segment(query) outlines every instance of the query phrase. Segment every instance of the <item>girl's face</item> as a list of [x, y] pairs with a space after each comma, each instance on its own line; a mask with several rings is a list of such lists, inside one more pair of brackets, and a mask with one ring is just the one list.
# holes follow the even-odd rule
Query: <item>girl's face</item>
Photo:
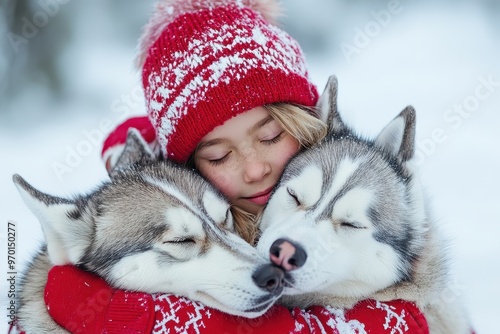
[[277, 121], [273, 119], [264, 107], [257, 107], [231, 118], [222, 125], [215, 128], [201, 140], [194, 155], [194, 163], [199, 172], [224, 194], [232, 204], [250, 213], [257, 214], [268, 201], [272, 190], [278, 181], [285, 166], [289, 160], [300, 148], [299, 142], [282, 128]]

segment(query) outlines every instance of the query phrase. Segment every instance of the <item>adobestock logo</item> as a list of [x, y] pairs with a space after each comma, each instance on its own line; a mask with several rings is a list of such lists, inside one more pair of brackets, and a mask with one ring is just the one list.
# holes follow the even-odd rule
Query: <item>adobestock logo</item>
[[482, 102], [490, 98], [500, 86], [500, 81], [494, 81], [492, 73], [488, 77], [480, 76], [478, 79], [479, 83], [474, 90], [474, 93], [468, 96], [460, 104], [454, 104], [453, 108], [448, 109], [443, 115], [443, 120], [447, 123], [451, 123], [453, 129], [459, 128], [464, 120], [470, 117], [472, 112], [475, 112], [480, 106]]
[[[481, 105], [495, 94], [500, 86], [500, 81], [495, 81], [492, 74], [485, 76], [478, 76], [478, 82], [473, 93], [467, 96], [459, 103], [455, 103], [452, 108], [447, 109], [443, 114], [442, 118], [446, 126], [451, 126], [451, 130], [458, 130], [464, 122], [467, 119], [476, 111], [480, 109]], [[422, 165], [428, 157], [434, 154], [437, 150], [438, 146], [447, 141], [449, 137], [450, 128], [442, 127], [435, 127], [430, 136], [421, 140], [416, 144], [415, 161], [416, 165]]]
[[363, 28], [359, 27], [355, 27], [354, 30], [355, 34], [351, 43], [344, 42], [340, 44], [340, 48], [344, 56], [348, 62], [352, 62], [352, 57], [359, 54], [372, 43], [373, 39], [377, 38], [387, 26], [391, 24], [393, 16], [400, 14], [403, 10], [403, 6], [399, 0], [392, 0], [387, 4], [387, 8], [377, 11], [371, 11], [369, 15], [373, 18], [365, 24]]
[[102, 119], [97, 128], [82, 131], [82, 135], [86, 138], [81, 140], [73, 147], [69, 145], [65, 146], [66, 154], [64, 162], [54, 161], [51, 165], [53, 171], [56, 175], [59, 181], [63, 182], [63, 176], [72, 172], [81, 165], [85, 157], [89, 156], [94, 150], [96, 148], [102, 147], [105, 137], [113, 128], [111, 120], [107, 119]]
[[126, 118], [131, 116], [132, 111], [140, 107], [143, 100], [142, 89], [142, 85], [136, 85], [129, 94], [122, 94], [119, 98], [114, 100], [111, 105], [111, 112], [117, 116], [115, 120], [108, 118], [102, 118], [99, 122], [97, 127], [90, 129], [85, 129], [81, 132], [84, 137], [73, 146], [66, 145], [65, 149], [66, 153], [63, 161], [53, 161], [51, 165], [53, 171], [61, 183], [65, 175], [71, 173], [83, 163], [85, 157], [87, 157], [95, 151], [95, 149], [101, 150], [105, 139], [118, 123], [122, 121]]

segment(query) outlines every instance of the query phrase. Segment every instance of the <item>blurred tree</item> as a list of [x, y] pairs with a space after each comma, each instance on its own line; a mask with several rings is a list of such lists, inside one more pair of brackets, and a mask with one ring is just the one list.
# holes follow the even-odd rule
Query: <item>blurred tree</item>
[[26, 87], [35, 84], [42, 85], [53, 94], [57, 95], [62, 93], [64, 85], [57, 65], [59, 56], [68, 43], [72, 30], [71, 22], [64, 13], [66, 9], [62, 1], [4, 0], [0, 10], [4, 17], [5, 38], [2, 42], [2, 49], [1, 56], [5, 65], [0, 84], [0, 93], [5, 98], [13, 98]]
[[[121, 44], [133, 51], [155, 0], [144, 1], [124, 0], [106, 0], [85, 2], [65, 0], [0, 0], [0, 34], [5, 37], [0, 40], [0, 110], [9, 110], [1, 106], [20, 97], [28, 88], [33, 87], [46, 93], [49, 98], [60, 99], [68, 94], [73, 95], [74, 86], [67, 80], [77, 80], [68, 71], [77, 64], [68, 64], [68, 55], [72, 56], [75, 50], [97, 48], [107, 44], [111, 47]], [[79, 56], [86, 57], [80, 52]], [[128, 71], [130, 67], [123, 70]]]

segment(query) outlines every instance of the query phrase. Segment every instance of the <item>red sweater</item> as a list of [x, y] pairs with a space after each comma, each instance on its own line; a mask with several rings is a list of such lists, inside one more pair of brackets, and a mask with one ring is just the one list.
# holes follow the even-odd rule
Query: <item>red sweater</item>
[[275, 305], [261, 317], [250, 319], [230, 315], [178, 296], [166, 294], [153, 295], [114, 289], [98, 276], [82, 271], [72, 266], [56, 266], [50, 270], [45, 291], [45, 299], [49, 313], [59, 325], [74, 333], [212, 333], [216, 334], [237, 333], [267, 334], [274, 333], [428, 333], [428, 327], [424, 316], [413, 303], [400, 300], [385, 302], [366, 300], [360, 302], [349, 310], [336, 309], [314, 306], [304, 310], [297, 308], [291, 310], [279, 305]]

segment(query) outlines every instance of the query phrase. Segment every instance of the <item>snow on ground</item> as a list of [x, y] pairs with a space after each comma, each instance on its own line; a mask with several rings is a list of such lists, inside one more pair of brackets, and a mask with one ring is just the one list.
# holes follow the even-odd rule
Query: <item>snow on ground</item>
[[[417, 110], [417, 152], [422, 170], [422, 179], [431, 197], [437, 215], [451, 241], [450, 252], [456, 279], [449, 294], [443, 297], [466, 303], [477, 333], [496, 333], [500, 294], [498, 285], [500, 244], [496, 240], [500, 232], [500, 213], [498, 208], [500, 183], [496, 170], [500, 164], [500, 132], [497, 128], [500, 124], [500, 46], [498, 29], [490, 24], [476, 6], [463, 4], [455, 9], [434, 7], [431, 12], [425, 7], [407, 5], [391, 17], [390, 23], [377, 29], [375, 17], [354, 21], [342, 32], [340, 41], [325, 55], [309, 55], [310, 74], [321, 90], [329, 75], [336, 74], [339, 80], [339, 106], [345, 120], [363, 133], [373, 136], [409, 103]], [[53, 104], [35, 91], [28, 91], [15, 106], [19, 110], [31, 109], [52, 111], [42, 117], [30, 114], [23, 120], [2, 117], [0, 128], [1, 155], [4, 161], [0, 168], [1, 185], [0, 191], [1, 251], [6, 254], [7, 222], [16, 222], [17, 270], [21, 269], [42, 242], [43, 238], [39, 224], [23, 203], [10, 178], [17, 172], [39, 189], [62, 196], [90, 190], [107, 177], [100, 160], [101, 136], [127, 115], [140, 113], [142, 103], [138, 88], [138, 75], [129, 71], [133, 50], [106, 48], [104, 44], [97, 47], [73, 50], [74, 54], [83, 53], [81, 65], [70, 75], [89, 83], [94, 81], [103, 103], [97, 104], [82, 98]], [[365, 41], [355, 34], [360, 31], [371, 34]], [[2, 315], [0, 332], [4, 331], [8, 317]], [[355, 53], [345, 53], [347, 43], [357, 49]], [[0, 257], [1, 266], [6, 274], [6, 255]], [[0, 291], [7, 291], [7, 280], [2, 278]], [[8, 302], [6, 293], [2, 292], [2, 306]], [[90, 65], [98, 70], [85, 71]]]

